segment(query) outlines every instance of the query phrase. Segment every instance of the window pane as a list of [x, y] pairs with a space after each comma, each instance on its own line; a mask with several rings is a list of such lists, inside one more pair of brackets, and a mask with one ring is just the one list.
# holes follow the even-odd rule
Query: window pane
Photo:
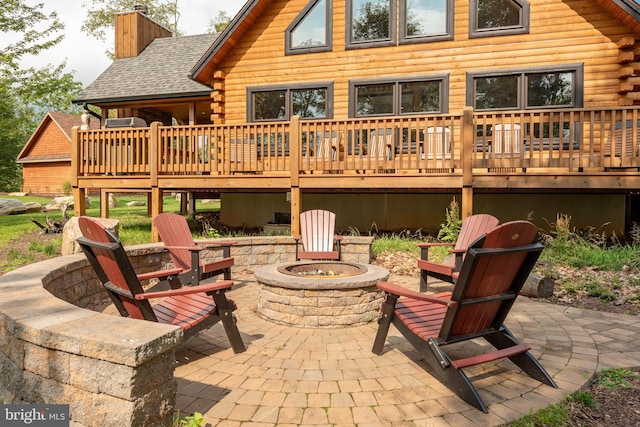
[[291, 47], [296, 48], [314, 46], [322, 46], [327, 45], [326, 9], [326, 0], [319, 0], [296, 27], [291, 33]]
[[528, 91], [527, 100], [527, 106], [553, 106], [564, 105], [568, 106], [573, 105], [573, 73], [564, 72], [566, 73], [557, 73], [535, 74], [527, 76], [527, 87]]
[[254, 93], [254, 116], [255, 120], [276, 120], [285, 119], [285, 91], [271, 91], [267, 92], [258, 92]]
[[298, 115], [303, 118], [325, 118], [327, 106], [326, 103], [326, 97], [327, 93], [326, 89], [305, 89], [303, 90], [292, 90], [292, 115]]
[[513, 0], [478, 0], [477, 29], [492, 29], [522, 25], [520, 15], [521, 7], [513, 2]]
[[414, 36], [424, 36], [441, 34], [445, 34], [447, 31], [446, 25], [447, 21], [447, 0], [406, 0], [406, 26], [405, 33], [407, 37]]
[[389, 114], [393, 114], [393, 92], [394, 84], [379, 84], [375, 85], [370, 85], [356, 86], [356, 115], [359, 116], [370, 115]]
[[440, 81], [432, 81], [430, 82], [414, 82], [401, 84], [402, 99], [401, 104], [401, 114], [424, 112], [436, 112], [440, 111]]
[[352, 42], [364, 41], [385, 40], [390, 39], [390, 8], [388, 0], [352, 0]]
[[501, 76], [499, 77], [484, 77], [475, 79], [475, 91], [476, 109], [518, 108], [518, 76]]

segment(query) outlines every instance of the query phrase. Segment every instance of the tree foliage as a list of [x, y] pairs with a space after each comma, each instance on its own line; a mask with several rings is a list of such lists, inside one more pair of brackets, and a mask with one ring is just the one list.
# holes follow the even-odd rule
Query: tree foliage
[[[87, 15], [81, 28], [83, 32], [104, 42], [107, 41], [107, 30], [111, 34], [114, 30], [115, 14], [134, 10], [136, 5], [145, 5], [148, 9], [148, 16], [171, 31], [175, 36], [180, 35], [178, 28], [178, 23], [180, 15], [178, 7], [178, 0], [84, 0], [83, 7], [87, 9]], [[107, 53], [112, 56], [111, 52]]]
[[39, 55], [60, 42], [65, 35], [59, 33], [65, 28], [55, 13], [47, 14], [43, 12], [43, 4], [29, 6], [22, 0], [0, 0], [0, 30], [4, 35], [3, 40], [0, 44], [0, 191], [13, 191], [21, 189], [21, 169], [15, 162], [17, 156], [24, 145], [41, 120], [45, 112], [51, 110], [70, 112], [75, 110], [70, 101], [81, 91], [81, 83], [74, 81], [73, 74], [64, 72], [65, 62], [57, 65], [48, 64], [37, 68], [23, 66], [23, 61], [30, 57]]
[[226, 11], [219, 11], [218, 15], [213, 19], [209, 21], [207, 28], [207, 32], [212, 33], [221, 33], [227, 26], [231, 22], [232, 18], [228, 14]]

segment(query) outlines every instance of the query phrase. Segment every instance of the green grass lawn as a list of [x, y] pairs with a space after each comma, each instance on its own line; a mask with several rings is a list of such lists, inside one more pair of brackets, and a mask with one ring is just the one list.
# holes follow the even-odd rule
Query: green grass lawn
[[[127, 245], [147, 243], [151, 241], [151, 219], [147, 213], [147, 206], [126, 206], [127, 202], [138, 201], [146, 202], [146, 196], [131, 194], [116, 195], [119, 207], [109, 208], [109, 217], [121, 220], [119, 235], [124, 244]], [[57, 211], [50, 212], [35, 212], [13, 215], [0, 215], [0, 227], [3, 231], [0, 235], [0, 245], [5, 245], [25, 234], [41, 230], [30, 220], [33, 219], [46, 226], [47, 217], [53, 220], [61, 220], [61, 212]], [[179, 212], [180, 208], [179, 202], [174, 197], [166, 197], [163, 203], [163, 212]], [[87, 210], [87, 215], [93, 217], [100, 217], [100, 198], [92, 197], [92, 201]], [[25, 203], [30, 202], [38, 202], [43, 206], [50, 202], [50, 198], [30, 196], [18, 197], [11, 196]], [[220, 207], [219, 203], [206, 204], [206, 209], [199, 208], [199, 212], [206, 212], [217, 211]], [[72, 216], [74, 211], [70, 209], [67, 213]]]

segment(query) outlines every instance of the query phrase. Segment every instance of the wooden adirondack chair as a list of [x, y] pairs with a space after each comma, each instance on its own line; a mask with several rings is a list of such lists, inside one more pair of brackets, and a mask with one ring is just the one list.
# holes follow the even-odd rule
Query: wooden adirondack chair
[[[235, 242], [227, 242], [203, 240], [194, 241], [186, 219], [181, 215], [173, 213], [162, 213], [153, 218], [153, 222], [170, 256], [175, 267], [183, 269], [179, 277], [183, 284], [196, 284], [205, 279], [222, 274], [225, 280], [231, 280], [231, 268], [234, 264], [234, 258], [230, 256], [230, 247]], [[208, 262], [203, 262], [200, 258], [200, 252], [212, 246], [219, 246], [222, 250], [222, 258]]]
[[[501, 359], [507, 357], [531, 377], [551, 386], [557, 387], [551, 377], [529, 352], [530, 347], [519, 343], [503, 323], [527, 277], [537, 260], [543, 248], [537, 241], [537, 228], [527, 221], [512, 221], [499, 226], [474, 242], [469, 248], [457, 281], [452, 292], [445, 292], [429, 295], [409, 290], [388, 282], [378, 282], [378, 287], [386, 292], [386, 299], [382, 308], [382, 315], [373, 347], [374, 354], [382, 354], [390, 323], [394, 324], [402, 334], [428, 362], [436, 376], [462, 399], [486, 413], [487, 408], [474, 386], [463, 370], [468, 367]], [[496, 350], [477, 355], [455, 359], [446, 352], [445, 346], [478, 338], [485, 338]]]
[[[179, 269], [164, 270], [142, 275], [137, 275], [119, 239], [95, 220], [87, 217], [79, 217], [79, 226], [83, 236], [77, 240], [103, 286], [122, 316], [178, 326], [182, 328], [186, 338], [221, 321], [234, 352], [239, 353], [245, 351], [245, 347], [236, 325], [236, 320], [233, 312], [236, 308], [235, 303], [226, 297], [226, 291], [232, 288], [233, 282], [229, 280], [208, 283], [195, 286], [183, 286], [175, 274]], [[171, 285], [169, 290], [145, 292], [139, 280], [152, 277], [164, 278]], [[152, 305], [149, 299], [159, 299], [158, 303]]]
[[468, 246], [479, 237], [496, 227], [499, 223], [498, 219], [491, 215], [485, 214], [476, 214], [465, 219], [462, 224], [459, 235], [454, 247], [451, 251], [452, 255], [452, 259], [450, 263], [441, 264], [429, 261], [429, 248], [436, 246], [449, 246], [453, 243], [426, 243], [417, 245], [421, 248], [421, 258], [418, 262], [418, 267], [420, 270], [420, 291], [425, 293], [428, 289], [428, 275], [449, 283], [454, 283], [454, 273], [459, 272]]
[[[310, 210], [301, 213], [300, 218], [301, 236], [294, 236], [296, 243], [296, 261], [303, 259], [314, 260], [341, 260], [341, 252], [340, 243], [342, 236], [335, 236], [335, 213], [324, 210]], [[298, 246], [302, 245], [301, 250]]]

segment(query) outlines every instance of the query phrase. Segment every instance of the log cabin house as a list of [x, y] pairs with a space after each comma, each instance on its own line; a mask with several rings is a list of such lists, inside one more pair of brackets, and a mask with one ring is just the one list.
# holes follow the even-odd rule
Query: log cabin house
[[[529, 218], [546, 229], [559, 213], [570, 215], [576, 227], [600, 226], [619, 235], [640, 220], [638, 191], [640, 187], [640, 42], [640, 5], [628, 0], [249, 0], [221, 34], [175, 38], [139, 11], [116, 16], [116, 60], [75, 102], [101, 107], [103, 118], [114, 113], [125, 127], [106, 126], [101, 131], [74, 131], [74, 193], [80, 202], [87, 191], [99, 188], [102, 192], [139, 191], [148, 193], [152, 215], [162, 212], [162, 196], [168, 192], [191, 193], [194, 199], [219, 193], [222, 203], [222, 222], [229, 226], [259, 226], [273, 220], [275, 214], [289, 211], [294, 235], [300, 211], [320, 207], [337, 212], [337, 229], [380, 230], [419, 229], [436, 231], [453, 196], [461, 203], [463, 217], [475, 212], [492, 213], [502, 220]], [[143, 118], [148, 126], [132, 127], [131, 117]], [[76, 203], [76, 214], [83, 213], [83, 203]]]

